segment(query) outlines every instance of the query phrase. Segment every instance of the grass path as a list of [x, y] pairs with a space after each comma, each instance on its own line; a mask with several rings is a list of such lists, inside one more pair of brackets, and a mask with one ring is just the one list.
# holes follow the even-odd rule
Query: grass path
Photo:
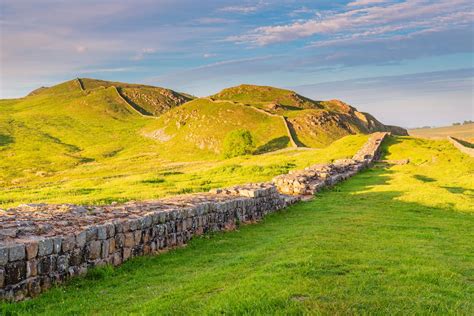
[[391, 139], [385, 159], [411, 158], [410, 164], [394, 166], [381, 165], [360, 174], [331, 190], [323, 192], [313, 201], [302, 203], [270, 216], [257, 225], [242, 226], [238, 231], [195, 239], [187, 247], [157, 256], [136, 258], [115, 269], [103, 268], [93, 271], [87, 278], [74, 280], [67, 285], [52, 290], [38, 298], [18, 304], [5, 304], [0, 307], [0, 314], [50, 315], [73, 314], [214, 314], [406, 314], [472, 315], [474, 311], [474, 216], [474, 185], [471, 178], [474, 171], [474, 160], [457, 152], [449, 143], [405, 139]]

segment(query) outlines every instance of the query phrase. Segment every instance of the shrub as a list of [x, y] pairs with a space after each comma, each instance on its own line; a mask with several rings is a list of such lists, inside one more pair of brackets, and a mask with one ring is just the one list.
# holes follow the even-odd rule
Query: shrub
[[226, 135], [223, 144], [223, 154], [224, 158], [229, 158], [249, 154], [251, 154], [254, 148], [254, 143], [253, 138], [249, 130], [234, 130]]

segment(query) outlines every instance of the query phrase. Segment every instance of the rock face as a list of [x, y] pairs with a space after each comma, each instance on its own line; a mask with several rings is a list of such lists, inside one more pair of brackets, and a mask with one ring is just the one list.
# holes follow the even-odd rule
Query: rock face
[[131, 257], [154, 253], [183, 245], [194, 236], [209, 232], [235, 229], [241, 223], [254, 222], [259, 220], [269, 213], [277, 211], [300, 200], [303, 195], [313, 194], [323, 186], [332, 185], [352, 175], [371, 164], [378, 155], [380, 145], [387, 133], [378, 133], [373, 135], [360, 151], [351, 159], [337, 161], [331, 164], [313, 166], [304, 170], [276, 177], [272, 183], [249, 184], [223, 189], [215, 189], [208, 193], [178, 196], [172, 198], [143, 202], [133, 202], [120, 205], [93, 206], [30, 204], [0, 212], [0, 299], [16, 301], [39, 294], [55, 284], [60, 283], [73, 276], [85, 274], [90, 268], [107, 264], [119, 265]]

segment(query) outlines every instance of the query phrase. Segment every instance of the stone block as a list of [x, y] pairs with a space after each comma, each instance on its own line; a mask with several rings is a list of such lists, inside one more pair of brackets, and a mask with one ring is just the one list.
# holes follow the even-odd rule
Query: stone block
[[123, 248], [123, 261], [124, 261], [128, 260], [131, 256], [132, 252], [132, 248], [125, 247], [127, 248]]
[[68, 271], [69, 265], [69, 256], [67, 255], [62, 255], [57, 257], [57, 271], [60, 273], [65, 273]]
[[113, 224], [107, 224], [106, 226], [105, 224], [106, 230], [107, 239], [111, 238], [115, 236], [115, 225]]
[[55, 254], [59, 254], [61, 252], [62, 246], [62, 239], [61, 237], [57, 237], [53, 239], [53, 251]]
[[109, 254], [111, 254], [115, 252], [116, 248], [116, 242], [115, 238], [110, 238], [109, 240], [108, 238], [109, 246]]
[[38, 242], [36, 241], [29, 241], [29, 242], [25, 244], [26, 256], [27, 259], [29, 260], [37, 257], [38, 253]]
[[97, 239], [102, 240], [108, 239], [107, 238], [107, 231], [105, 226], [101, 225], [102, 226], [97, 226]]
[[76, 244], [76, 240], [75, 236], [72, 235], [70, 236], [63, 237], [62, 244], [62, 252], [65, 253], [69, 252], [73, 250]]
[[134, 233], [130, 232], [129, 233], [125, 233], [124, 243], [124, 247], [130, 248], [134, 246], [135, 244]]
[[84, 231], [77, 233], [75, 236], [76, 242], [76, 246], [80, 248], [83, 248], [85, 246], [86, 242], [87, 232], [85, 231]]
[[52, 254], [53, 252], [54, 247], [54, 243], [52, 239], [48, 238], [46, 239], [42, 239], [38, 241], [38, 256], [46, 256]]
[[136, 230], [134, 233], [134, 241], [135, 245], [137, 245], [141, 243], [142, 235], [142, 231], [140, 230]]
[[18, 245], [13, 245], [9, 247], [9, 261], [11, 262], [25, 259], [26, 255], [25, 246], [24, 244], [16, 244]]
[[9, 256], [8, 252], [8, 248], [6, 247], [0, 247], [0, 265], [6, 265], [8, 262], [8, 256]]
[[5, 284], [5, 270], [1, 268], [0, 269], [0, 288], [4, 288]]
[[14, 261], [16, 262], [11, 262], [6, 265], [5, 268], [5, 274], [4, 281], [5, 285], [13, 285], [18, 283], [26, 279], [26, 262], [24, 261]]
[[103, 240], [102, 243], [101, 254], [101, 258], [104, 259], [108, 257], [109, 251], [109, 241], [107, 240]]
[[91, 226], [86, 229], [86, 242], [91, 242], [89, 241], [97, 240], [98, 235], [98, 231], [97, 226]]
[[101, 252], [101, 241], [97, 240], [92, 240], [94, 241], [90, 241], [86, 246], [87, 252], [87, 258], [90, 260], [95, 260], [100, 258]]
[[38, 274], [42, 275], [46, 275], [51, 273], [55, 271], [56, 269], [56, 256], [54, 255], [49, 255], [39, 259], [38, 264]]
[[32, 297], [39, 295], [41, 292], [41, 282], [40, 278], [36, 277], [31, 278], [27, 279], [27, 289], [29, 296], [34, 296]]
[[38, 272], [37, 268], [38, 266], [38, 260], [36, 259], [31, 259], [26, 262], [27, 274], [27, 278], [37, 276]]

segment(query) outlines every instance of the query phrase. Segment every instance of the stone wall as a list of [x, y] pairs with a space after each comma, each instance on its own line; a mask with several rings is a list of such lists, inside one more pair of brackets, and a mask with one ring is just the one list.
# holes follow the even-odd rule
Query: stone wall
[[345, 159], [337, 160], [329, 164], [320, 164], [311, 166], [303, 170], [293, 171], [288, 174], [275, 177], [273, 181], [279, 192], [284, 194], [299, 195], [313, 195], [323, 187], [333, 185], [338, 182], [348, 178], [372, 164], [374, 160], [378, 159], [380, 154], [380, 145], [388, 133], [379, 132], [381, 133], [374, 133], [359, 151], [354, 155], [352, 159]]
[[458, 149], [463, 153], [464, 153], [472, 157], [474, 157], [474, 148], [471, 148], [464, 145], [457, 139], [453, 137], [449, 136], [448, 135], [448, 140]]
[[[208, 193], [178, 196], [154, 201], [133, 202], [103, 206], [93, 206], [33, 204], [24, 205], [4, 211], [0, 211], [0, 299], [17, 301], [37, 295], [55, 284], [61, 283], [70, 277], [85, 274], [90, 268], [107, 264], [119, 265], [131, 257], [155, 253], [183, 245], [194, 236], [213, 231], [233, 230], [241, 223], [256, 222], [269, 213], [277, 211], [300, 200], [303, 194], [312, 194], [325, 185], [331, 185], [348, 177], [370, 164], [377, 157], [380, 144], [386, 134], [378, 133], [371, 136], [366, 145], [351, 159], [337, 161], [331, 164], [313, 166], [307, 169], [279, 177], [272, 183], [249, 184], [223, 189], [215, 189]], [[285, 185], [281, 185], [278, 179], [294, 179], [299, 180], [288, 187], [289, 180], [284, 180]]]

